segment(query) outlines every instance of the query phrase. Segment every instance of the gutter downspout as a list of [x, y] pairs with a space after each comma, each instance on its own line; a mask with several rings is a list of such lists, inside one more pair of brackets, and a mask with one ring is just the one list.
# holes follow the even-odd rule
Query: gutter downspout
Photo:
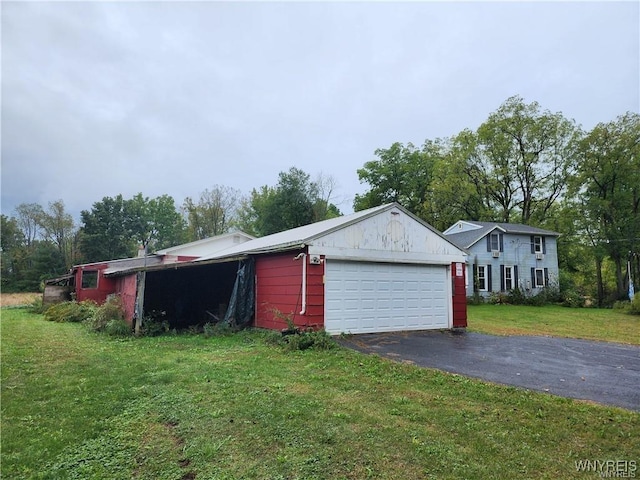
[[307, 267], [307, 263], [306, 259], [307, 255], [306, 253], [301, 253], [293, 259], [298, 261], [301, 257], [303, 261], [302, 268], [302, 298], [301, 311], [298, 313], [303, 316], [306, 312], [306, 308], [307, 294], [306, 290], [307, 285], [306, 278]]

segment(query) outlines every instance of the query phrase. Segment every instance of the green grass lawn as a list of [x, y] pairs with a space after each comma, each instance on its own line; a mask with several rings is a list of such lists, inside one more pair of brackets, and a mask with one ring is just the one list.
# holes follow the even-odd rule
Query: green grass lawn
[[1, 478], [14, 479], [360, 479], [484, 479], [507, 478], [530, 479], [584, 479], [598, 476], [576, 471], [576, 461], [640, 460], [640, 414], [488, 383], [365, 355], [341, 348], [325, 351], [286, 352], [265, 342], [265, 334], [254, 331], [225, 337], [177, 336], [117, 340], [87, 332], [82, 325], [50, 323], [21, 309], [1, 310], [2, 335]]
[[569, 308], [558, 306], [548, 306], [540, 307], [530, 306], [500, 305], [468, 305], [468, 330], [499, 335], [544, 335], [616, 342], [630, 344], [640, 345], [640, 316], [629, 315], [618, 310], [587, 308]]

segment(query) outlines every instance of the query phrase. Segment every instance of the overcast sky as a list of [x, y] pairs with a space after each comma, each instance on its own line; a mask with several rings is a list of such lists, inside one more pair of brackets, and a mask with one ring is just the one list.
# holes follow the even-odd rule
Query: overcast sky
[[465, 128], [475, 129], [510, 96], [518, 95], [553, 112], [561, 112], [587, 129], [629, 111], [640, 111], [640, 2], [374, 2], [248, 2], [5, 2], [1, 3], [2, 51], [2, 214], [11, 215], [18, 204], [35, 202], [44, 205], [61, 198], [74, 217], [106, 196], [171, 195], [178, 204], [217, 184], [232, 187], [248, 195], [252, 188], [277, 184], [278, 173], [295, 166], [311, 174], [332, 175], [338, 182], [337, 200], [343, 213], [352, 211], [353, 196], [367, 188], [359, 183], [356, 170], [374, 158], [374, 151], [397, 142], [420, 144], [426, 139], [453, 136]]

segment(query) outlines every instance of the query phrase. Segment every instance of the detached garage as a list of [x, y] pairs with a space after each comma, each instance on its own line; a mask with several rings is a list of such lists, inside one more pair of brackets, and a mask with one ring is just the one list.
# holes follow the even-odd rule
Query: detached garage
[[329, 334], [362, 333], [466, 327], [465, 254], [439, 232], [397, 204], [389, 204], [253, 240], [195, 261], [194, 265], [243, 259], [255, 263], [255, 326], [276, 329], [286, 328], [289, 321], [302, 328], [325, 328]]

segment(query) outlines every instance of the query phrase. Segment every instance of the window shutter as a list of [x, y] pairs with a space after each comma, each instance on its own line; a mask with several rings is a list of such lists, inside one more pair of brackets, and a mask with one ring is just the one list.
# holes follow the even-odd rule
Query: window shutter
[[502, 252], [504, 251], [503, 240], [503, 234], [499, 234], [499, 251]]
[[473, 291], [476, 292], [478, 291], [478, 271], [477, 264], [474, 263], [473, 266]]
[[487, 265], [487, 289], [490, 293], [492, 290], [492, 269], [491, 265]]
[[491, 233], [489, 233], [486, 238], [487, 238], [487, 252], [491, 252]]
[[536, 285], [535, 272], [535, 268], [533, 267], [531, 267], [531, 286], [533, 289]]
[[549, 279], [548, 268], [544, 268], [544, 279], [545, 287], [549, 285]]
[[531, 253], [534, 254], [535, 252], [535, 238], [534, 236], [530, 236], [530, 241]]
[[513, 283], [514, 287], [520, 289], [518, 274], [518, 267], [516, 264], [514, 267], [514, 276]]
[[545, 254], [546, 254], [546, 243], [544, 235], [542, 238], [542, 253]]
[[505, 291], [506, 290], [505, 279], [505, 267], [504, 265], [500, 265], [500, 287], [501, 291]]

